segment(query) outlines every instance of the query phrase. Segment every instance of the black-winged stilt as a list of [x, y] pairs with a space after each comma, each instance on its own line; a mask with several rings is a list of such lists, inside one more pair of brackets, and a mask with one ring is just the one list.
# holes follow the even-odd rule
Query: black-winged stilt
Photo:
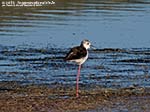
[[77, 63], [79, 65], [76, 79], [76, 97], [80, 96], [79, 95], [78, 91], [79, 89], [79, 84], [78, 86], [80, 74], [81, 65], [87, 60], [88, 56], [88, 49], [90, 48], [91, 44], [89, 40], [84, 40], [82, 41], [80, 46], [78, 46], [71, 48], [71, 49], [67, 55], [66, 54], [65, 60], [68, 61]]

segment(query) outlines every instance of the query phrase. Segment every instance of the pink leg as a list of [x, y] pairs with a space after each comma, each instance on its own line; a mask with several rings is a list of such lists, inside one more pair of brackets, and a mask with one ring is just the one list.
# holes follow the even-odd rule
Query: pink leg
[[76, 97], [80, 96], [79, 95], [78, 93], [79, 87], [79, 81], [80, 73], [81, 65], [79, 65], [78, 71], [76, 79]]

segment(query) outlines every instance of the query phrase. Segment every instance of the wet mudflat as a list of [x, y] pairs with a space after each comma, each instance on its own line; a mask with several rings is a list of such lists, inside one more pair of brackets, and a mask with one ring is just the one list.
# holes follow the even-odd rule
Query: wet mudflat
[[20, 85], [16, 82], [4, 82], [0, 84], [1, 89], [0, 92], [0, 108], [1, 112], [8, 112], [12, 111], [13, 112], [17, 111], [26, 112], [75, 112], [79, 111], [84, 112], [121, 112], [119, 111], [125, 112], [129, 112], [133, 111], [138, 112], [148, 112], [150, 108], [150, 90], [149, 88], [131, 87], [132, 88], [117, 89], [105, 88], [89, 90], [83, 89], [83, 87], [81, 87], [80, 93], [80, 97], [76, 98], [75, 95], [75, 88], [64, 86], [66, 85], [58, 85], [57, 88], [53, 87], [53, 88], [47, 85], [38, 85], [22, 86]]

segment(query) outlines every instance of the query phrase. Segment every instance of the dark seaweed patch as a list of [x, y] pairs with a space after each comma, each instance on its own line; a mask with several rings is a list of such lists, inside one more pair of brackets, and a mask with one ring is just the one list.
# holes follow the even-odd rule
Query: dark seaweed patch
[[150, 59], [129, 59], [125, 60], [121, 60], [117, 62], [122, 62], [135, 63], [150, 63]]
[[114, 52], [128, 52], [124, 49], [114, 48], [106, 48], [102, 49], [96, 49], [92, 51], [97, 52], [103, 52], [107, 53]]

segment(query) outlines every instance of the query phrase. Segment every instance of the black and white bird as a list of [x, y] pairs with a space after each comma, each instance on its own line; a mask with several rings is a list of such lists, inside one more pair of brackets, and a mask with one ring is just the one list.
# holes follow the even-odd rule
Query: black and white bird
[[77, 46], [72, 48], [71, 49], [67, 55], [66, 55], [65, 59], [66, 61], [75, 62], [78, 66], [79, 64], [78, 71], [76, 79], [76, 97], [80, 96], [79, 95], [78, 92], [79, 86], [78, 85], [80, 74], [81, 65], [87, 60], [88, 56], [88, 50], [91, 46], [91, 44], [89, 40], [83, 40], [80, 45], [81, 46]]

